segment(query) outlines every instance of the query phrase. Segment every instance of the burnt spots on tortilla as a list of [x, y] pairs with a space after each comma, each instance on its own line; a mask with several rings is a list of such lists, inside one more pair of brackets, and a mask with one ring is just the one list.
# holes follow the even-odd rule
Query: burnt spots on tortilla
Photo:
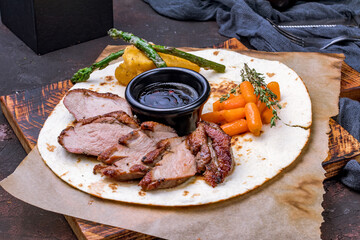
[[231, 90], [232, 89], [239, 85], [238, 84], [232, 81], [230, 81], [226, 80], [219, 83], [210, 83], [211, 89], [211, 96], [215, 98], [219, 98], [223, 95], [228, 94]]
[[219, 53], [219, 51], [215, 51], [214, 50], [213, 55], [217, 56]]
[[51, 152], [55, 152], [54, 151], [56, 148], [56, 146], [48, 144], [49, 143], [46, 143], [47, 147], [47, 150]]
[[200, 194], [198, 193], [196, 193], [192, 195], [191, 198], [192, 198], [200, 196]]
[[275, 73], [266, 73], [267, 76], [271, 78], [271, 77], [275, 76]]
[[314, 219], [321, 220], [321, 215], [315, 212], [318, 195], [317, 191], [322, 187], [322, 180], [316, 176], [306, 175], [301, 177], [300, 181], [295, 185], [289, 185], [285, 188], [286, 190], [276, 196], [276, 200], [280, 203], [286, 205], [290, 210], [288, 212], [290, 220], [296, 220], [300, 218], [310, 218]]
[[141, 191], [138, 192], [139, 196], [143, 196], [142, 197], [146, 195], [146, 192], [145, 192], [141, 190]]
[[106, 76], [105, 79], [105, 81], [110, 81], [114, 80], [114, 76]]
[[187, 196], [189, 193], [190, 192], [185, 190], [183, 193], [183, 196]]
[[112, 183], [108, 185], [113, 191], [113, 192], [117, 190], [118, 186], [118, 184], [114, 183]]

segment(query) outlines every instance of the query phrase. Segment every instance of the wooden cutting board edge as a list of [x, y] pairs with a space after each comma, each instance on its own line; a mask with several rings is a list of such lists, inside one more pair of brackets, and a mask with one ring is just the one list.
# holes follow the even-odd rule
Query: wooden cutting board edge
[[[123, 238], [132, 239], [136, 238], [145, 239], [154, 239], [154, 237], [124, 229], [100, 224], [67, 216], [64, 216], [73, 230], [78, 239], [94, 240], [97, 239], [110, 239]], [[342, 70], [342, 77], [346, 78], [346, 81], [342, 81], [341, 87], [342, 89], [340, 97], [349, 97], [356, 100], [360, 100], [360, 78], [360, 74], [344, 63]], [[27, 138], [18, 123], [16, 112], [12, 112], [8, 107], [10, 99], [9, 95], [0, 97], [1, 108], [10, 125], [19, 139], [26, 152], [30, 152], [35, 145]], [[337, 156], [337, 159], [332, 158], [332, 154], [331, 149], [338, 151], [340, 150], [335, 148], [339, 145], [337, 141], [329, 141], [329, 156], [323, 163], [324, 168], [327, 170], [328, 177], [334, 176], [346, 163], [350, 159], [346, 158], [341, 159], [341, 156]], [[212, 47], [215, 48], [219, 48], [243, 50], [249, 50], [235, 38]], [[359, 144], [356, 139], [351, 139], [348, 132], [335, 122], [330, 120], [329, 124], [332, 132], [335, 132], [341, 135], [345, 135], [343, 138], [354, 140]], [[111, 52], [113, 52], [125, 46], [107, 46], [97, 59], [97, 61], [106, 56]], [[61, 90], [67, 90], [66, 88], [71, 86], [70, 80], [67, 80], [62, 82], [54, 83], [66, 86]], [[347, 153], [346, 157], [351, 155], [353, 157], [360, 156], [360, 149], [356, 149], [359, 151], [352, 152], [352, 155]], [[337, 160], [333, 165], [333, 161]]]

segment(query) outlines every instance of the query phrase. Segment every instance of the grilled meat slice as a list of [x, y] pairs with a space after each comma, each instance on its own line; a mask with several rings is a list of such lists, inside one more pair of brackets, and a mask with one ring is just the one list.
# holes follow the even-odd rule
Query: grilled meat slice
[[199, 122], [197, 127], [196, 130], [187, 136], [187, 139], [189, 147], [192, 153], [195, 157], [197, 168], [197, 172], [200, 173], [204, 172], [206, 168], [206, 165], [210, 162], [212, 158], [209, 146], [208, 138], [205, 131], [204, 124], [203, 122]]
[[68, 92], [65, 97], [63, 102], [65, 106], [69, 111], [73, 115], [77, 121], [93, 117], [111, 112], [118, 111], [122, 111], [126, 112], [130, 116], [132, 116], [131, 108], [125, 99], [114, 94], [110, 93], [97, 93], [97, 92], [85, 89], [75, 89]]
[[233, 169], [234, 164], [232, 155], [231, 146], [231, 137], [222, 131], [222, 130], [218, 125], [206, 122], [202, 122], [204, 123], [204, 128], [206, 133], [210, 138], [212, 142], [212, 146], [216, 157], [213, 157], [210, 163], [206, 166], [206, 170], [204, 173], [204, 179], [207, 183], [213, 187], [215, 187], [219, 184], [223, 182], [225, 178], [230, 174]]
[[170, 138], [159, 141], [156, 145], [156, 149], [147, 153], [142, 159], [142, 162], [148, 165], [152, 166], [162, 159], [163, 155], [168, 151], [173, 148], [177, 145], [184, 141], [185, 137], [173, 137], [175, 138]]
[[189, 149], [185, 140], [184, 139], [181, 143], [171, 148], [163, 157], [161, 161], [156, 164], [154, 168], [147, 173], [140, 182], [139, 185], [145, 191], [164, 188], [169, 188], [177, 186], [196, 174], [196, 167], [195, 158]]
[[143, 177], [150, 168], [142, 163], [141, 161], [144, 155], [150, 151], [154, 150], [156, 143], [144, 133], [138, 129], [133, 131], [127, 135], [120, 138], [119, 143], [116, 144], [102, 153], [97, 159], [109, 165], [98, 165], [94, 167], [94, 173], [100, 173], [105, 176], [121, 181], [140, 178]]
[[79, 154], [83, 154], [95, 156], [98, 156], [103, 150], [112, 146], [116, 143], [120, 137], [127, 134], [135, 129], [139, 128], [137, 122], [124, 112], [118, 111], [95, 117], [77, 122], [74, 126], [70, 126], [63, 130], [58, 137], [58, 142], [69, 152]]
[[175, 130], [172, 128], [166, 125], [156, 122], [150, 121], [146, 121], [148, 122], [143, 122], [141, 125], [141, 129], [150, 137], [156, 142], [158, 142], [164, 139], [176, 137], [178, 136]]

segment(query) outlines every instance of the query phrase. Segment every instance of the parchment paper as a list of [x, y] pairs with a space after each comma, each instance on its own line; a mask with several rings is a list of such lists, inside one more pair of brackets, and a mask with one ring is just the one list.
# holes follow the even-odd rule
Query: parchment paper
[[338, 98], [340, 90], [341, 65], [344, 55], [334, 54], [304, 53], [268, 53], [249, 51], [241, 52], [256, 57], [281, 61], [297, 72], [304, 81], [309, 91], [311, 97], [313, 110], [313, 124], [311, 128], [311, 135], [308, 145], [296, 162], [286, 169], [276, 177], [257, 189], [245, 195], [219, 203], [195, 207], [171, 208], [144, 206], [128, 204], [99, 199], [74, 189], [56, 177], [42, 160], [36, 148], [26, 157], [13, 174], [1, 182], [1, 186], [12, 195], [28, 203], [47, 210], [92, 221], [128, 229], [160, 237], [172, 239], [320, 239], [320, 225], [323, 220], [321, 215], [322, 209], [321, 205], [323, 193], [322, 183], [324, 176], [324, 171], [321, 166], [321, 162], [327, 157], [328, 145], [329, 117], [336, 115], [338, 111]]

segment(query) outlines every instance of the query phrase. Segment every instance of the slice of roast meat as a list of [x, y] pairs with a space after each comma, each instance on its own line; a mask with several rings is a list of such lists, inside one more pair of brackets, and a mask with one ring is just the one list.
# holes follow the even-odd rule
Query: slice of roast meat
[[211, 145], [216, 156], [217, 157], [213, 156], [211, 161], [207, 166], [206, 164], [206, 169], [204, 173], [204, 179], [207, 183], [213, 187], [215, 187], [219, 184], [223, 182], [225, 178], [230, 174], [233, 169], [234, 164], [232, 155], [231, 144], [231, 137], [222, 131], [222, 130], [218, 125], [206, 122], [203, 122], [205, 131], [209, 138], [211, 139], [212, 143]]
[[69, 111], [73, 115], [77, 121], [97, 116], [116, 111], [122, 111], [126, 112], [130, 116], [132, 116], [131, 108], [125, 99], [114, 94], [110, 93], [100, 93], [86, 89], [75, 89], [69, 91], [66, 95], [63, 102], [65, 106]]
[[141, 161], [144, 155], [151, 151], [155, 150], [156, 143], [144, 133], [139, 129], [131, 132], [127, 135], [120, 138], [119, 142], [99, 155], [98, 160], [99, 160], [109, 165], [96, 165], [94, 168], [94, 173], [100, 173], [105, 176], [120, 181], [135, 179], [141, 178], [149, 171], [150, 167], [143, 164]]
[[148, 172], [139, 183], [139, 187], [140, 185], [144, 191], [152, 190], [156, 189], [169, 188], [177, 186], [184, 182], [196, 174], [196, 167], [195, 158], [192, 154], [190, 150], [188, 149], [187, 142], [184, 140], [179, 144], [170, 149], [155, 166], [155, 167]]
[[141, 129], [150, 137], [156, 142], [158, 142], [164, 139], [176, 137], [178, 136], [175, 130], [172, 128], [166, 125], [156, 122], [150, 121], [146, 121], [148, 122], [143, 122], [141, 125]]
[[177, 145], [179, 145], [183, 140], [184, 142], [185, 137], [175, 137], [173, 138], [169, 138], [159, 141], [156, 145], [156, 149], [147, 153], [142, 159], [142, 162], [148, 165], [152, 166], [162, 159], [163, 155], [168, 151], [172, 149]]
[[117, 143], [119, 138], [129, 133], [135, 129], [140, 128], [136, 121], [124, 112], [118, 111], [91, 118], [77, 122], [74, 126], [70, 126], [63, 130], [58, 137], [58, 142], [68, 151], [72, 153], [97, 156], [106, 149]]
[[189, 147], [192, 153], [195, 157], [197, 168], [197, 172], [200, 173], [204, 172], [206, 168], [205, 168], [207, 164], [211, 161], [212, 157], [209, 146], [210, 142], [208, 142], [208, 138], [205, 131], [204, 124], [203, 122], [199, 122], [197, 127], [196, 130], [187, 136], [187, 139]]

